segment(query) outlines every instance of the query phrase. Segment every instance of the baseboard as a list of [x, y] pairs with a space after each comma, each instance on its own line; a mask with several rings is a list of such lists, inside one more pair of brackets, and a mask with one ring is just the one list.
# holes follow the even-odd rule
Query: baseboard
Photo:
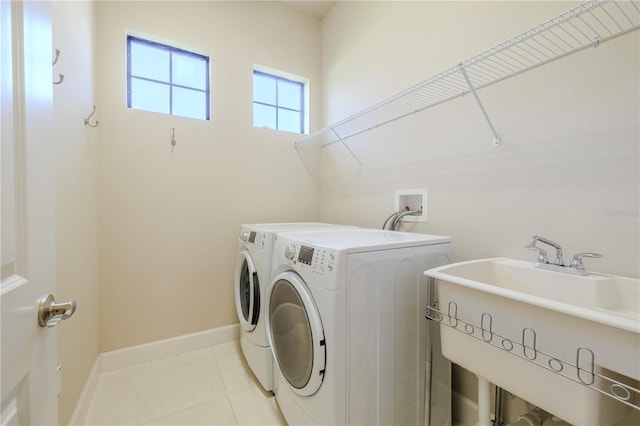
[[125, 348], [101, 354], [102, 362], [102, 372], [106, 373], [141, 363], [153, 361], [184, 353], [198, 350], [239, 339], [239, 324], [226, 326], [185, 335], [135, 346]]
[[461, 426], [476, 426], [478, 422], [478, 404], [458, 392], [452, 391], [452, 409], [454, 420], [453, 424]]
[[239, 325], [235, 324], [195, 333], [180, 336], [168, 339], [99, 354], [79, 398], [69, 423], [70, 426], [83, 425], [86, 417], [101, 374], [110, 372], [140, 363], [158, 360], [164, 358], [202, 349], [224, 343], [239, 340]]
[[77, 402], [69, 422], [70, 426], [76, 426], [84, 425], [91, 401], [96, 389], [102, 370], [102, 359], [100, 355], [98, 355], [94, 363], [93, 367]]

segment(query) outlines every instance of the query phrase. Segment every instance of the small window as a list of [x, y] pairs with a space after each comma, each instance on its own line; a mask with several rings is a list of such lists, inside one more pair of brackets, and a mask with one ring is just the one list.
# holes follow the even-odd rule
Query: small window
[[206, 120], [210, 119], [209, 93], [210, 89], [209, 74], [209, 57], [174, 47], [128, 35], [127, 42], [127, 106], [130, 108], [200, 119]]
[[305, 133], [305, 83], [280, 76], [260, 71], [254, 69], [253, 82], [253, 100], [253, 122], [255, 127], [265, 127], [278, 130], [300, 133]]

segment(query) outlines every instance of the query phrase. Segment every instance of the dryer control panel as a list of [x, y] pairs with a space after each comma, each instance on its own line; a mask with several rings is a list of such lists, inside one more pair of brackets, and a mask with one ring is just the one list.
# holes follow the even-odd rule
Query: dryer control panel
[[265, 244], [266, 236], [264, 233], [256, 231], [243, 231], [240, 236], [240, 240], [256, 248], [261, 249], [265, 249]]

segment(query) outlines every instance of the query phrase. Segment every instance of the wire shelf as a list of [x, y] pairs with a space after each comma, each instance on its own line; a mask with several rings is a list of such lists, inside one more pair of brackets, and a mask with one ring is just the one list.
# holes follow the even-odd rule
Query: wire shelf
[[[605, 41], [640, 28], [640, 0], [593, 0], [586, 2], [519, 35], [357, 113], [315, 132], [296, 142], [296, 147], [311, 142], [326, 146], [340, 141], [346, 145], [345, 140], [354, 136], [467, 94], [473, 93], [494, 134], [494, 145], [499, 144], [498, 137], [475, 92], [480, 89], [589, 47], [595, 47]], [[354, 159], [359, 162], [356, 156], [349, 150]]]

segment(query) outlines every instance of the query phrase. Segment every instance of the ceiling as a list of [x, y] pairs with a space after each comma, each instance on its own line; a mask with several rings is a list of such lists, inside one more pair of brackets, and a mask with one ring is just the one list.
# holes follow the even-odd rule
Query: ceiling
[[286, 6], [297, 10], [308, 15], [321, 19], [326, 15], [336, 2], [337, 1], [325, 0], [312, 1], [302, 0], [296, 1], [280, 1], [280, 3]]

